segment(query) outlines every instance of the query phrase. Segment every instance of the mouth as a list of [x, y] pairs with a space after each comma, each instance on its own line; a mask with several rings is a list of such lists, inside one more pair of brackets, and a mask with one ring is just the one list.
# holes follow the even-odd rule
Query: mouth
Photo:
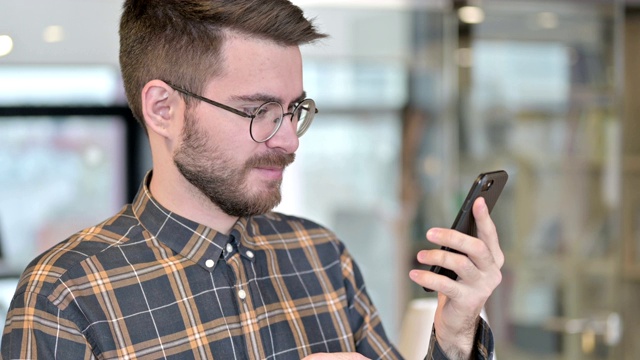
[[267, 166], [263, 166], [259, 167], [255, 167], [254, 170], [258, 171], [262, 176], [270, 180], [282, 180], [284, 169], [283, 167]]
[[295, 153], [290, 153], [286, 154], [274, 152], [263, 154], [254, 156], [247, 161], [247, 165], [251, 167], [262, 167], [260, 168], [278, 167], [282, 168], [292, 163], [295, 159]]
[[253, 158], [247, 164], [248, 168], [256, 171], [263, 176], [270, 180], [282, 180], [282, 176], [285, 168], [295, 160], [295, 154], [278, 154], [273, 153]]

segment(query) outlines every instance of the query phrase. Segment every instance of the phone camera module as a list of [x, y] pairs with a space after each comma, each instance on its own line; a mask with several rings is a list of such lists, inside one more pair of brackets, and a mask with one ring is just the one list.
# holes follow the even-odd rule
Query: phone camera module
[[485, 190], [487, 190], [491, 188], [494, 182], [494, 180], [490, 180], [490, 181], [486, 183], [485, 188]]

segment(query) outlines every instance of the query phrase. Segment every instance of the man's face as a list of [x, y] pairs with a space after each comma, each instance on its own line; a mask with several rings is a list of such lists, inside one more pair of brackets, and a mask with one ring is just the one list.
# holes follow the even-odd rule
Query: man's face
[[[264, 143], [254, 143], [249, 134], [249, 119], [199, 101], [186, 114], [181, 142], [174, 154], [174, 162], [184, 177], [223, 211], [231, 216], [245, 216], [266, 213], [279, 203], [281, 198], [280, 189], [284, 167], [293, 162], [298, 143], [295, 126], [290, 122], [290, 117], [286, 117], [276, 135]], [[264, 102], [275, 99], [290, 111], [302, 94], [302, 63], [298, 46], [284, 47], [271, 42], [232, 36], [227, 40], [223, 51], [225, 71], [205, 87], [204, 96], [242, 111], [258, 108]]]

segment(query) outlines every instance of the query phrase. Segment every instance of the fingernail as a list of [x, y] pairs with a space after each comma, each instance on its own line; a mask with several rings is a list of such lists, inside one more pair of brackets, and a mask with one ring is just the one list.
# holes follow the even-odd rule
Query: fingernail
[[418, 261], [423, 262], [425, 260], [426, 256], [426, 254], [424, 250], [419, 252], [418, 251], [417, 257]]
[[411, 270], [409, 274], [410, 278], [414, 280], [418, 278], [418, 271], [416, 270]]

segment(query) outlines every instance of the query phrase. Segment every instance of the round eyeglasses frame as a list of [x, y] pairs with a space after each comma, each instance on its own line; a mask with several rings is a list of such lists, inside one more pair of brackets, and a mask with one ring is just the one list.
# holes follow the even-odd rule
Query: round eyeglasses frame
[[[162, 80], [168, 85], [175, 90], [183, 94], [217, 107], [240, 116], [251, 119], [249, 130], [252, 140], [257, 143], [263, 143], [269, 140], [277, 133], [283, 122], [284, 116], [291, 116], [291, 121], [293, 121], [294, 115], [301, 110], [306, 110], [307, 114], [301, 127], [297, 129], [296, 134], [299, 138], [307, 131], [315, 115], [319, 112], [313, 99], [307, 98], [300, 101], [292, 111], [285, 113], [282, 104], [272, 101], [268, 101], [256, 108], [256, 111], [251, 115], [224, 104], [218, 102], [196, 94], [189, 91], [181, 87], [175, 85], [168, 81]], [[270, 134], [265, 139], [256, 139], [253, 132], [253, 125], [259, 111], [269, 104], [276, 104], [280, 107], [281, 115], [277, 120], [276, 125]]]

